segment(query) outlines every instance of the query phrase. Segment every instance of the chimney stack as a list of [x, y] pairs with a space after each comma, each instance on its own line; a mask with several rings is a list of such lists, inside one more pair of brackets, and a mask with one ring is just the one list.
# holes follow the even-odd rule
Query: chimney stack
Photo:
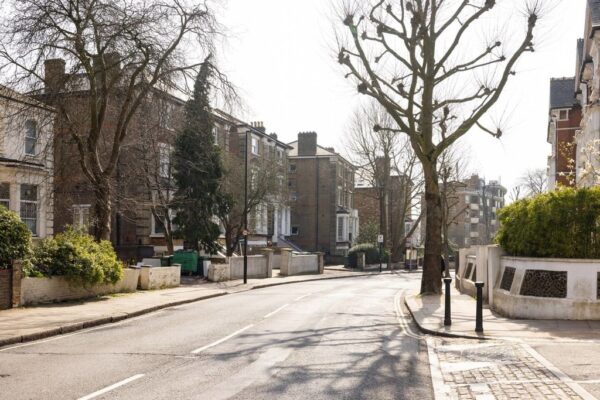
[[263, 133], [266, 133], [266, 129], [264, 126], [264, 125], [263, 121], [255, 121], [250, 123], [250, 125], [259, 131]]
[[45, 86], [47, 91], [56, 93], [61, 89], [64, 84], [65, 78], [65, 70], [66, 64], [63, 59], [49, 59], [44, 61], [44, 80]]
[[298, 134], [298, 156], [312, 156], [316, 155], [317, 147], [317, 132], [302, 132]]

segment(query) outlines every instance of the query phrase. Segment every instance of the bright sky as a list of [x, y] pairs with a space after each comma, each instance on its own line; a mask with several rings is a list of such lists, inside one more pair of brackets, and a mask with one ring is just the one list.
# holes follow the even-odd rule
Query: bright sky
[[[332, 22], [337, 22], [332, 12], [331, 0], [229, 0], [223, 23], [228, 27], [233, 35], [221, 57], [230, 78], [239, 88], [247, 107], [242, 117], [250, 121], [263, 121], [268, 132], [276, 132], [282, 141], [294, 141], [299, 131], [317, 131], [319, 144], [343, 151], [344, 131], [360, 98], [355, 89], [344, 77], [335, 58]], [[499, 140], [478, 132], [468, 133], [467, 138], [472, 155], [472, 169], [488, 179], [499, 179], [510, 189], [527, 168], [546, 168], [550, 147], [546, 142], [550, 77], [574, 76], [576, 40], [583, 35], [585, 0], [557, 0], [557, 5], [543, 20], [536, 41], [536, 53], [525, 55], [512, 82], [503, 95], [503, 104], [495, 111], [503, 122], [504, 136]], [[514, 32], [521, 34], [524, 28], [521, 23]]]

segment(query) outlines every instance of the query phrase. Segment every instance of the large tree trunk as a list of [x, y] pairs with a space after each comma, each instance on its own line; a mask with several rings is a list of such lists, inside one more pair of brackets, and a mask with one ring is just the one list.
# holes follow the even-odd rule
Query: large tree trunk
[[95, 195], [94, 217], [93, 232], [94, 236], [97, 241], [104, 240], [110, 241], [111, 237], [111, 213], [112, 209], [110, 185], [106, 178], [101, 178], [100, 182], [96, 184], [94, 189]]
[[441, 262], [442, 240], [442, 215], [441, 198], [437, 173], [435, 164], [423, 165], [425, 180], [426, 226], [425, 249], [423, 272], [421, 287], [421, 294], [441, 294], [442, 283]]

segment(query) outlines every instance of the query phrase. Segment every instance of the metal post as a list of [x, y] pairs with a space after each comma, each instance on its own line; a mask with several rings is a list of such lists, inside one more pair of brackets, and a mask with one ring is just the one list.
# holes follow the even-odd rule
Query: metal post
[[451, 324], [451, 303], [450, 290], [452, 279], [451, 277], [446, 277], [442, 280], [444, 280], [445, 286], [445, 310], [444, 325], [446, 326], [450, 326]]
[[379, 253], [380, 257], [380, 262], [379, 271], [381, 274], [382, 270], [382, 265], [383, 249], [383, 243], [380, 243], [380, 249]]
[[483, 332], [482, 310], [483, 308], [483, 292], [482, 290], [484, 286], [484, 282], [476, 282], [475, 285], [477, 289], [476, 314], [476, 325], [475, 332]]
[[249, 131], [246, 131], [245, 140], [246, 144], [245, 153], [245, 165], [244, 188], [244, 243], [243, 276], [243, 281], [245, 285], [247, 282], [247, 257], [248, 235], [248, 212], [247, 208], [248, 188], [248, 150], [249, 152], [248, 143], [248, 136]]

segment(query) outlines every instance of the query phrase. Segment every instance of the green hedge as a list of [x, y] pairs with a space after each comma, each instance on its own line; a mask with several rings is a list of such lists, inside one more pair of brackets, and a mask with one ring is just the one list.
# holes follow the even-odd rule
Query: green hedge
[[49, 277], [56, 276], [62, 276], [76, 284], [83, 285], [88, 285], [118, 282], [123, 276], [123, 268], [110, 242], [106, 241], [95, 242], [93, 236], [72, 230], [67, 231], [46, 239], [34, 251], [32, 271], [28, 275]]
[[600, 187], [589, 189], [563, 189], [517, 201], [499, 211], [499, 218], [501, 226], [496, 238], [497, 242], [511, 255], [529, 257], [600, 259]]
[[[356, 268], [357, 264], [357, 253], [361, 252], [365, 252], [365, 264], [378, 264], [380, 261], [380, 251], [378, 246], [374, 244], [370, 243], [364, 243], [355, 246], [350, 249], [348, 253], [348, 263], [351, 268]], [[389, 257], [389, 252], [384, 249], [383, 253], [382, 262], [386, 264]]]
[[18, 259], [22, 260], [27, 258], [30, 254], [31, 242], [31, 233], [27, 226], [23, 223], [17, 214], [0, 205], [0, 269], [8, 268], [12, 265], [12, 261]]

